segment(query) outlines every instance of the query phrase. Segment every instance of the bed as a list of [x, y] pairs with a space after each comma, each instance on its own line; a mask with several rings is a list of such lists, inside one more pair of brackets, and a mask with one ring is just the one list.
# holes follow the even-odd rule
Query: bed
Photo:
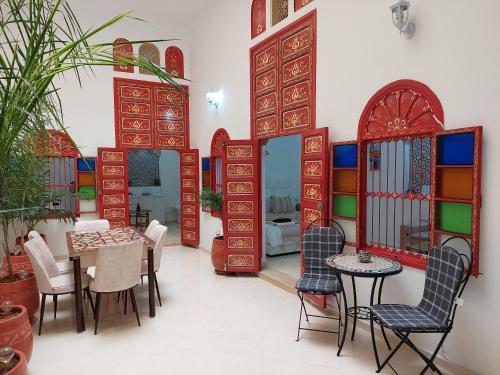
[[[300, 211], [296, 211], [296, 205], [290, 195], [289, 190], [289, 184], [285, 182], [282, 184], [270, 184], [266, 189], [266, 199], [265, 206], [266, 218], [265, 222], [266, 244], [266, 256], [275, 256], [300, 252]], [[274, 222], [279, 219], [288, 219], [290, 222], [278, 223]]]

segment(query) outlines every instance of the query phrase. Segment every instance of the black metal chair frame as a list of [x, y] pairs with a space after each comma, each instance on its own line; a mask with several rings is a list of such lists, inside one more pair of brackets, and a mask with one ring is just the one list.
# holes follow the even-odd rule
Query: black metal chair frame
[[[470, 252], [470, 258], [464, 254], [459, 254], [463, 259], [467, 271], [462, 279], [454, 297], [455, 301], [450, 310], [446, 327], [442, 329], [430, 330], [392, 330], [396, 336], [401, 340], [382, 363], [380, 363], [374, 332], [374, 321], [383, 328], [384, 324], [371, 314], [370, 320], [370, 324], [372, 343], [377, 366], [377, 374], [387, 365], [395, 372], [389, 362], [399, 349], [405, 344], [420, 356], [427, 366], [419, 373], [423, 375], [429, 368], [441, 375], [443, 374], [434, 363], [434, 361], [448, 335], [452, 330], [456, 312], [458, 306], [456, 302], [457, 298], [460, 298], [466, 286], [471, 275], [474, 258], [471, 245], [467, 240], [462, 237], [455, 236], [449, 238], [443, 242], [441, 247], [453, 239], [461, 239], [468, 244]], [[418, 334], [423, 333], [442, 333], [443, 335], [431, 356], [427, 357], [408, 337], [414, 333]]]
[[[341, 302], [337, 295], [341, 293], [340, 292], [332, 294], [314, 293], [297, 291], [297, 294], [301, 302], [301, 305], [299, 318], [299, 322], [296, 341], [299, 341], [300, 337], [300, 330], [308, 331], [312, 331], [316, 332], [337, 334], [338, 336], [337, 340], [339, 346], [340, 340], [340, 327], [342, 326], [341, 309]], [[325, 296], [332, 295], [335, 297], [337, 304], [339, 313], [339, 317], [331, 317], [320, 315], [308, 314], [304, 301], [305, 294], [308, 294], [320, 296]], [[301, 326], [302, 320], [302, 310], [305, 314], [306, 321], [309, 322], [309, 317], [322, 318], [320, 319], [338, 320], [338, 327], [337, 331], [322, 330], [309, 328], [304, 328]], [[311, 226], [319, 221], [328, 221], [329, 224], [333, 223], [338, 230], [341, 234], [342, 238], [342, 247], [340, 253], [343, 253], [344, 248], [345, 244], [345, 232], [339, 223], [333, 220], [329, 219], [319, 219], [309, 224], [304, 233], [311, 228]]]

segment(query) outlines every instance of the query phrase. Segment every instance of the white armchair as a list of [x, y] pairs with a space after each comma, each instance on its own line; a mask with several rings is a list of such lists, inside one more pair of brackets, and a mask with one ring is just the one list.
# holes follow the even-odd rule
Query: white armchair
[[100, 231], [105, 231], [110, 229], [110, 224], [108, 220], [102, 219], [104, 220], [95, 220], [81, 221], [77, 221], [75, 224], [75, 232], [79, 232]]

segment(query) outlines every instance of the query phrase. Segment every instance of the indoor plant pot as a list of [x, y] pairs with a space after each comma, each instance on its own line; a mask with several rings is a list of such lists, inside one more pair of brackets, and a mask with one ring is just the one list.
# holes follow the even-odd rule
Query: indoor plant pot
[[211, 257], [212, 263], [217, 274], [229, 274], [225, 270], [225, 263], [224, 244], [224, 240], [223, 236], [218, 236], [213, 238], [211, 253]]
[[28, 375], [27, 363], [26, 358], [23, 352], [18, 350], [15, 350], [15, 358], [17, 358], [18, 362], [16, 366], [4, 374], [7, 375]]
[[32, 318], [38, 310], [40, 301], [39, 292], [37, 287], [36, 280], [33, 274], [29, 274], [28, 278], [22, 279], [18, 279], [14, 281], [2, 282], [0, 280], [0, 304], [5, 301], [12, 301], [14, 305], [21, 305], [26, 307], [29, 318]]
[[28, 317], [28, 313], [26, 307], [19, 305], [12, 306], [12, 310], [18, 314], [4, 318], [0, 314], [0, 347], [9, 346], [24, 353], [26, 357], [26, 361], [29, 362], [32, 353], [33, 343], [33, 338], [31, 328]]
[[[16, 245], [16, 252], [11, 251], [10, 258], [12, 269], [14, 273], [26, 272], [33, 273], [33, 269], [28, 255], [20, 248], [20, 245]], [[8, 272], [7, 268], [7, 260], [5, 254], [3, 257], [1, 270], [4, 274]]]

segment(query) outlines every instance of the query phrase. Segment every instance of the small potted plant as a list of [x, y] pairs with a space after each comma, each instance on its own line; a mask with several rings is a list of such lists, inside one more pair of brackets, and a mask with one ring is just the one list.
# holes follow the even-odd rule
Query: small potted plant
[[26, 307], [18, 305], [13, 305], [11, 301], [4, 301], [0, 306], [0, 345], [8, 345], [11, 347], [24, 353], [28, 362], [31, 357], [33, 346], [33, 337]]
[[26, 357], [23, 352], [15, 349], [11, 347], [2, 347], [0, 350], [0, 375], [26, 375], [28, 374]]
[[[212, 243], [211, 255], [212, 263], [217, 274], [228, 274], [225, 269], [224, 239], [222, 229], [218, 229]], [[218, 214], [220, 228], [222, 228], [222, 222], [223, 198], [222, 194], [219, 192], [215, 192], [209, 189], [205, 189], [200, 195], [200, 204], [204, 209], [208, 209], [212, 212], [220, 213]]]

